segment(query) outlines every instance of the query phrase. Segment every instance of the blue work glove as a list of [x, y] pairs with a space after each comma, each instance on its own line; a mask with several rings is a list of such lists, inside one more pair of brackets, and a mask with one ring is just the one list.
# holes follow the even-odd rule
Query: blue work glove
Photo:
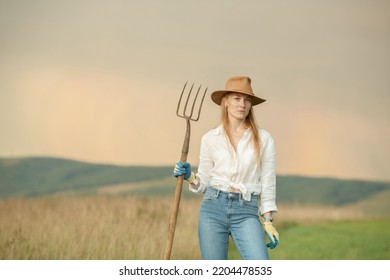
[[173, 174], [176, 177], [183, 175], [184, 179], [187, 180], [191, 177], [192, 173], [191, 167], [190, 163], [186, 162], [176, 162], [176, 163]]
[[267, 236], [271, 242], [267, 244], [267, 248], [268, 247], [271, 249], [273, 249], [278, 245], [279, 241], [279, 235], [274, 226], [272, 222], [264, 222], [264, 229]]

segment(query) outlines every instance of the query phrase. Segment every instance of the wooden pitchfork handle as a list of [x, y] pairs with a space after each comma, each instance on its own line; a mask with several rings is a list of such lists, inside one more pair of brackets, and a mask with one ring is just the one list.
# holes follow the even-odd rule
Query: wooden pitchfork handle
[[[192, 102], [190, 113], [187, 113], [187, 108], [190, 98], [194, 83], [191, 87], [189, 93], [185, 102], [183, 112], [179, 114], [180, 107], [182, 100], [183, 94], [185, 90], [187, 83], [185, 83], [178, 104], [176, 113], [178, 117], [184, 118], [186, 121], [186, 130], [184, 139], [180, 161], [183, 162], [186, 162], [189, 149], [190, 135], [191, 130], [190, 121], [198, 121], [200, 116], [201, 110], [202, 105], [207, 91], [207, 87], [205, 90], [200, 103], [197, 116], [193, 116], [195, 106], [201, 86], [200, 85], [195, 96]], [[183, 183], [183, 175], [177, 177], [176, 185], [174, 202], [172, 212], [170, 218], [168, 235], [163, 257], [166, 260], [170, 259], [173, 241], [176, 225], [179, 208], [182, 189]]]
[[[169, 260], [170, 258], [173, 242], [175, 231], [178, 214], [180, 202], [183, 183], [184, 177], [183, 175], [177, 177], [176, 184], [175, 194], [172, 212], [170, 218], [168, 235], [166, 244], [164, 252], [164, 260]], [[190, 122], [188, 119], [186, 122], [186, 130], [180, 161], [182, 162], [186, 162], [189, 149], [190, 135]]]

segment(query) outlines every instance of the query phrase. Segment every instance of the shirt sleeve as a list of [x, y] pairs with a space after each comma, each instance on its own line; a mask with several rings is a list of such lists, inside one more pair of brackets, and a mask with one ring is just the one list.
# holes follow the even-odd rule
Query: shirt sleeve
[[196, 175], [198, 177], [199, 181], [199, 188], [197, 189], [193, 188], [191, 184], [189, 184], [189, 189], [193, 192], [195, 193], [204, 192], [209, 184], [210, 180], [210, 174], [214, 164], [212, 159], [211, 156], [208, 138], [211, 135], [206, 135], [202, 137], [200, 151], [199, 160], [198, 171]]
[[261, 187], [261, 196], [260, 211], [261, 215], [265, 213], [270, 211], [277, 212], [278, 210], [276, 204], [276, 179], [275, 168], [276, 156], [274, 142], [272, 136], [266, 132], [266, 136], [262, 144], [261, 169], [261, 181], [260, 179]]

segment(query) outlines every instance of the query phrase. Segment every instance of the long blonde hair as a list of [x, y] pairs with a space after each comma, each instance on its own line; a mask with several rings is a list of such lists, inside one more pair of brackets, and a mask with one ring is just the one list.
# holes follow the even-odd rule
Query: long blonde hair
[[[256, 152], [256, 156], [258, 165], [260, 166], [261, 150], [261, 140], [258, 129], [258, 125], [253, 111], [253, 107], [251, 107], [249, 112], [245, 120], [245, 123], [247, 127], [249, 127], [252, 133], [252, 144]], [[233, 138], [231, 132], [229, 128], [229, 121], [226, 103], [227, 99], [230, 94], [228, 93], [223, 96], [221, 103], [221, 121], [225, 132], [228, 139], [230, 143], [233, 143]]]

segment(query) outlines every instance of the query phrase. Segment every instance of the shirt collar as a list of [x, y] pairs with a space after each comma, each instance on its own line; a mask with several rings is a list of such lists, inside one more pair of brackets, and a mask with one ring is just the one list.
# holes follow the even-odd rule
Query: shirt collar
[[[223, 130], [224, 132], [223, 125], [219, 125], [218, 127], [214, 129], [214, 135], [217, 135], [215, 136], [222, 134]], [[250, 133], [250, 128], [248, 128], [244, 133], [244, 135], [248, 135], [246, 134]]]
[[221, 126], [220, 124], [218, 127], [214, 129], [214, 135], [218, 135], [222, 134], [223, 128], [222, 124]]

